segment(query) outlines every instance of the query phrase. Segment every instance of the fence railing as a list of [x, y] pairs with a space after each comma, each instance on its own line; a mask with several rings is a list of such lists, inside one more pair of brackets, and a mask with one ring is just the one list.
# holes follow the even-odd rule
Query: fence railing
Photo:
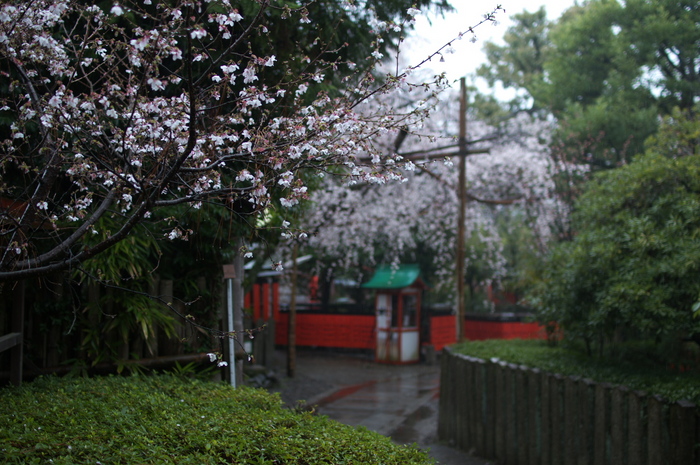
[[688, 401], [668, 402], [660, 398], [603, 383], [542, 372], [538, 370], [495, 361], [487, 361], [452, 353], [449, 349], [444, 349], [441, 358], [441, 387], [439, 421], [439, 438], [457, 447], [503, 465], [695, 465], [700, 464], [700, 409]]

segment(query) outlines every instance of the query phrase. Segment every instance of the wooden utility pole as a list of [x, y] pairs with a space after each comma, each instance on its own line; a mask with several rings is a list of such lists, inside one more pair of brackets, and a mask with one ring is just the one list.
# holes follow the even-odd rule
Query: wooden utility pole
[[459, 152], [459, 167], [458, 190], [459, 207], [456, 250], [456, 278], [457, 292], [456, 335], [458, 343], [462, 341], [464, 333], [463, 327], [464, 321], [465, 291], [465, 235], [466, 207], [466, 170], [467, 144], [467, 124], [466, 120], [467, 106], [467, 101], [466, 82], [464, 76], [460, 80], [460, 99], [459, 132], [458, 146]]

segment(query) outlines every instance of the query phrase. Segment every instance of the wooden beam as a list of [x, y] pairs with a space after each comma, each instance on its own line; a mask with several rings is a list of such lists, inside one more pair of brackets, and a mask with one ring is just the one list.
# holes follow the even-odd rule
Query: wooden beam
[[0, 352], [3, 352], [16, 346], [22, 343], [22, 333], [11, 333], [0, 337]]
[[[429, 151], [421, 151], [422, 156], [418, 156], [414, 154], [409, 155], [407, 154], [398, 154], [413, 162], [418, 162], [426, 160], [436, 160], [457, 156], [463, 157], [473, 155], [486, 154], [490, 154], [490, 149], [472, 149], [472, 150], [445, 152], [440, 152], [436, 153]], [[371, 162], [371, 157], [359, 157], [356, 159], [358, 163]]]

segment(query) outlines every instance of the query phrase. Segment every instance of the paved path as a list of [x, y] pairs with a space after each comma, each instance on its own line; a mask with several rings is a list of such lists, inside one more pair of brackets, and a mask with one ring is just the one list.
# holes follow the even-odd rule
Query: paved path
[[[307, 405], [315, 405], [318, 412], [344, 424], [364, 427], [390, 437], [399, 444], [418, 444], [420, 448], [430, 449], [430, 455], [443, 465], [487, 465], [491, 463], [439, 443], [437, 436], [437, 423], [439, 396], [439, 367], [422, 364], [408, 365], [387, 365], [374, 363], [369, 357], [316, 351], [300, 351], [297, 358], [297, 373], [295, 377], [282, 379], [279, 392], [285, 402], [292, 406], [299, 400], [306, 400]], [[286, 356], [280, 353], [281, 361]], [[281, 362], [280, 367], [286, 366]]]

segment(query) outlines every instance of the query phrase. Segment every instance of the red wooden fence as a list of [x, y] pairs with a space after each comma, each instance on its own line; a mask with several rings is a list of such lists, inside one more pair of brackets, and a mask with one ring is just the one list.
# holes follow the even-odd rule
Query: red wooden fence
[[[297, 345], [307, 347], [341, 348], [374, 350], [376, 346], [376, 338], [375, 329], [376, 319], [374, 315], [359, 314], [309, 313], [302, 311], [297, 313]], [[464, 325], [464, 338], [470, 340], [499, 339], [544, 339], [546, 335], [544, 330], [538, 323], [522, 321], [520, 316], [506, 314], [468, 315]], [[277, 283], [257, 283], [245, 297], [245, 305], [249, 310], [254, 321], [275, 319], [275, 345], [286, 345], [288, 340], [288, 314], [280, 311]], [[429, 315], [429, 330], [425, 334], [429, 340], [422, 341], [423, 344], [431, 344], [436, 351], [440, 351], [446, 346], [456, 342], [456, 324], [454, 315]]]
[[469, 340], [504, 339], [546, 339], [545, 329], [536, 322], [508, 321], [493, 321], [473, 320], [467, 319], [464, 326], [464, 337]]
[[435, 351], [440, 351], [447, 345], [454, 344], [456, 341], [456, 325], [455, 316], [451, 315], [443, 315], [439, 316], [430, 316], [430, 341], [426, 342], [433, 345]]
[[[375, 330], [375, 315], [352, 315], [309, 313], [297, 313], [297, 324], [296, 339], [297, 345], [302, 346], [333, 348], [368, 349], [374, 350], [376, 343]], [[280, 313], [279, 318], [276, 322], [276, 328], [275, 343], [279, 345], [286, 345], [288, 338], [288, 313]]]

